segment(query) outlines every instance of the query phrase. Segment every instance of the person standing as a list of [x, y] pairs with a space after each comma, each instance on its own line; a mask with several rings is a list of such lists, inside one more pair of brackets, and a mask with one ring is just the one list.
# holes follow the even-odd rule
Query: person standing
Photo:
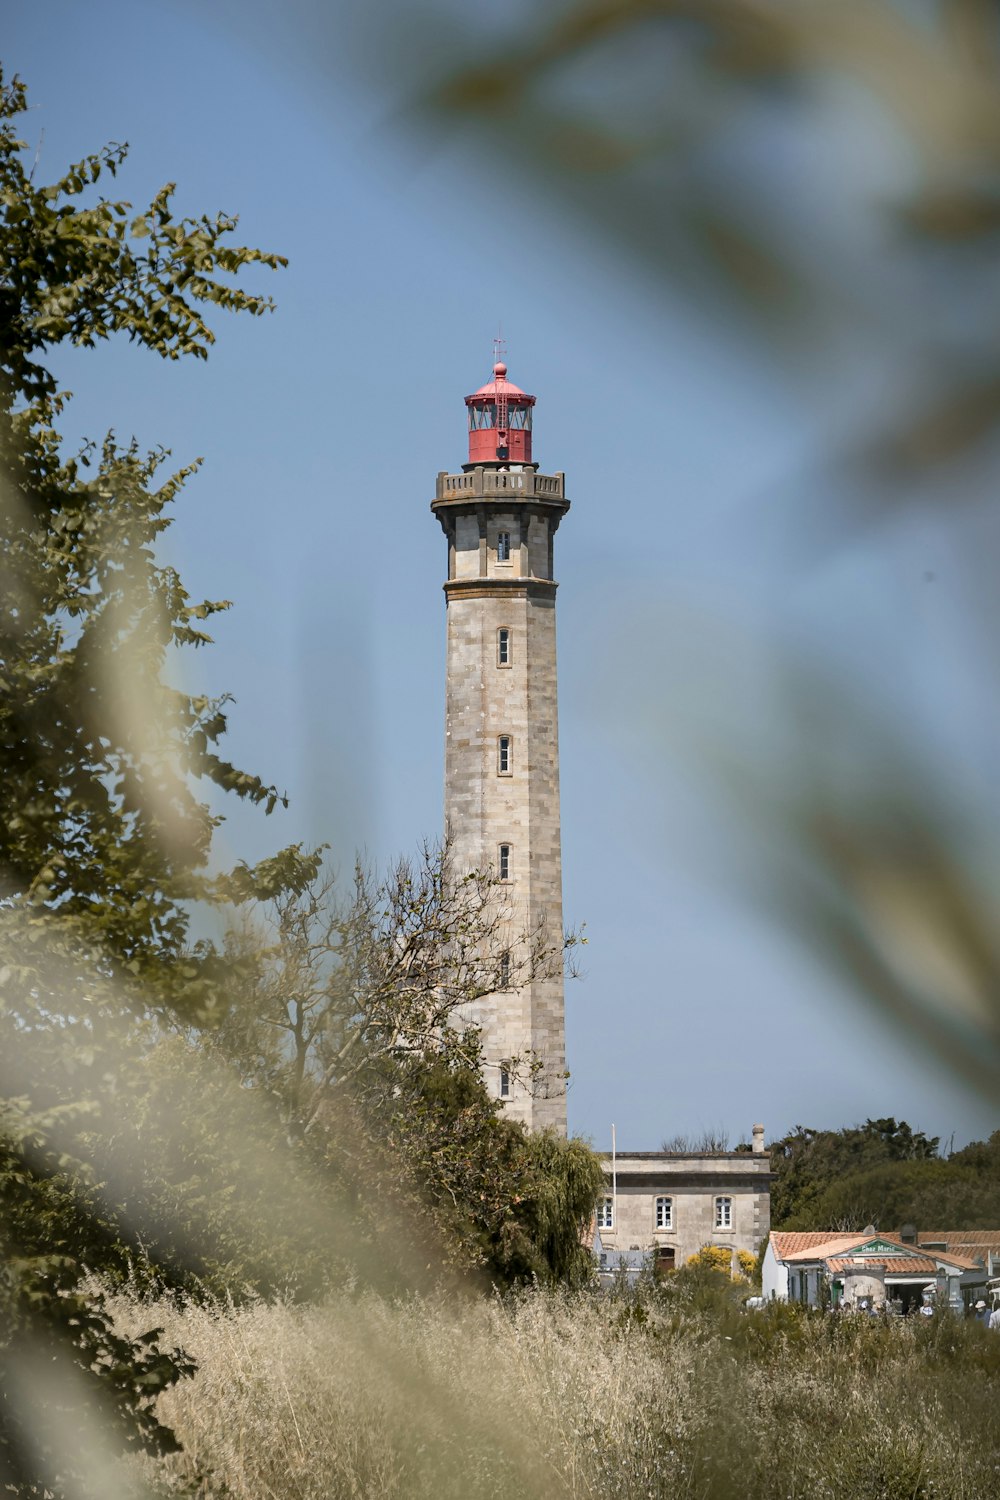
[[993, 1331], [1000, 1331], [1000, 1305], [997, 1305], [992, 1311], [989, 1317], [988, 1328]]

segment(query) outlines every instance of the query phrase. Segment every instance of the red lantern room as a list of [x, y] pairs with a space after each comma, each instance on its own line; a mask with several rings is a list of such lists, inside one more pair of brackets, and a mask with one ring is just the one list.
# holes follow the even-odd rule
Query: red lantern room
[[532, 462], [531, 441], [532, 411], [536, 398], [524, 392], [508, 380], [506, 364], [499, 360], [493, 365], [493, 379], [465, 398], [469, 419], [469, 466], [528, 464]]

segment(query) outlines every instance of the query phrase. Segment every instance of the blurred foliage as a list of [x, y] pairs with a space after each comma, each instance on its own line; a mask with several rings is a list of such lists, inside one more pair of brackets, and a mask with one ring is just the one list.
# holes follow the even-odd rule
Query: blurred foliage
[[[946, 537], [951, 594], [963, 615], [965, 668], [978, 673], [981, 694], [991, 698], [1000, 636], [994, 578], [968, 514], [993, 503], [997, 421], [1000, 419], [1000, 27], [992, 0], [574, 0], [523, 13], [509, 22], [511, 47], [451, 7], [431, 7], [420, 22], [435, 37], [416, 86], [390, 48], [384, 73], [430, 131], [471, 142], [478, 158], [547, 208], [602, 234], [623, 275], [636, 266], [670, 309], [694, 310], [716, 342], [732, 342], [835, 406], [835, 452], [818, 455], [795, 481], [796, 515], [781, 518], [795, 543], [798, 586], [804, 551], [811, 564], [929, 507]], [[828, 622], [820, 650], [795, 637], [766, 643], [779, 670], [794, 680], [765, 752], [747, 745], [738, 723], [729, 724], [723, 777], [756, 841], [750, 898], [770, 897], [770, 911], [816, 960], [830, 965], [899, 1035], [917, 1043], [992, 1102], [1000, 1079], [1000, 961], [993, 913], [1000, 830], [991, 806], [969, 807], [962, 766], [922, 753], [936, 716], [925, 707], [891, 705], [894, 719], [857, 668], [846, 693], [822, 653], [843, 649], [841, 621]], [[897, 680], [914, 668], [911, 638], [870, 642]], [[674, 735], [675, 698], [650, 696], [648, 725], [658, 744]], [[699, 744], [699, 759], [718, 772], [722, 759]], [[980, 724], [978, 754], [996, 758]], [[732, 683], [700, 684], [725, 698]]]
[[91, 1285], [81, 1283], [77, 1263], [56, 1253], [34, 1258], [28, 1267], [18, 1261], [4, 1235], [0, 1232], [0, 1253], [5, 1259], [0, 1276], [0, 1378], [5, 1383], [0, 1408], [0, 1492], [36, 1500], [67, 1494], [78, 1498], [97, 1493], [89, 1486], [103, 1449], [163, 1456], [180, 1448], [172, 1430], [157, 1418], [156, 1404], [163, 1391], [194, 1372], [195, 1365], [181, 1349], [164, 1346], [160, 1327], [152, 1328], [132, 1339], [116, 1330], [105, 1296]]
[[194, 777], [271, 808], [278, 793], [216, 754], [227, 721], [221, 704], [189, 696], [164, 679], [172, 651], [209, 642], [201, 623], [225, 604], [191, 601], [174, 570], [158, 563], [154, 547], [190, 466], [159, 480], [166, 455], [105, 441], [65, 460], [55, 424], [68, 398], [45, 365], [46, 352], [62, 341], [88, 347], [118, 332], [165, 357], [204, 356], [212, 339], [201, 306], [260, 314], [271, 304], [222, 280], [256, 261], [275, 268], [280, 258], [228, 243], [236, 222], [226, 217], [175, 220], [169, 186], [138, 216], [125, 201], [86, 201], [125, 160], [124, 145], [88, 156], [52, 185], [37, 186], [14, 123], [28, 106], [23, 84], [0, 77], [0, 943], [0, 1131], [0, 1237], [6, 1257], [0, 1348], [0, 1437], [5, 1485], [17, 1494], [64, 1494], [83, 1484], [84, 1449], [74, 1455], [72, 1433], [90, 1428], [99, 1409], [116, 1419], [95, 1432], [95, 1445], [170, 1443], [150, 1410], [156, 1393], [190, 1367], [160, 1348], [155, 1329], [127, 1343], [115, 1337], [98, 1293], [87, 1290], [81, 1269], [119, 1251], [119, 1226], [93, 1207], [86, 1146], [110, 1083], [105, 1069], [139, 1015], [156, 1010], [201, 1014], [217, 993], [220, 965], [209, 945], [188, 946], [189, 901], [200, 894], [216, 816], [191, 791]]
[[[471, 128], [503, 142], [502, 161], [516, 164], [517, 175], [610, 236], [615, 247], [699, 299], [713, 321], [750, 312], [758, 338], [794, 333], [811, 342], [834, 322], [874, 320], [881, 338], [940, 337], [938, 309], [928, 309], [925, 331], [907, 326], [912, 283], [891, 289], [879, 271], [924, 251], [932, 294], [965, 297], [969, 277], [997, 281], [992, 247], [1000, 222], [1000, 39], [990, 1], [848, 0], [834, 7], [817, 0], [792, 7], [770, 0], [570, 0], [516, 19], [516, 56], [447, 6], [427, 6], [419, 21], [435, 42], [420, 53], [435, 76], [419, 97], [420, 116], [433, 129]], [[998, 416], [995, 360], [977, 373], [972, 392], [942, 407], [934, 430], [924, 416], [912, 429], [927, 459], [975, 438]], [[864, 178], [865, 152], [879, 160], [897, 144], [887, 193]], [[955, 331], [991, 354], [983, 328]], [[859, 235], [863, 221], [882, 222], [881, 237]]]

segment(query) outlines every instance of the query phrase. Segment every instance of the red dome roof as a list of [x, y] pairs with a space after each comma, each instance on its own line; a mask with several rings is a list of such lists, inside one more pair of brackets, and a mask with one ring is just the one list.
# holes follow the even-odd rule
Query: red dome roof
[[473, 393], [465, 398], [466, 404], [476, 401], [495, 400], [497, 395], [506, 395], [506, 399], [534, 405], [536, 398], [526, 393], [507, 379], [507, 367], [502, 361], [493, 366], [493, 378]]

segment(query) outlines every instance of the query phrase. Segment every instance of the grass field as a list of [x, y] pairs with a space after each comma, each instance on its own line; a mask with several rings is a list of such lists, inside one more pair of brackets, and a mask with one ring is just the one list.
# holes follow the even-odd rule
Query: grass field
[[[414, 1300], [395, 1304], [349, 1289], [320, 1306], [261, 1304], [240, 1307], [157, 1304], [157, 1319], [199, 1362], [197, 1375], [161, 1397], [161, 1415], [173, 1425], [185, 1451], [146, 1470], [157, 1491], [246, 1500], [330, 1500], [334, 1497], [612, 1496], [632, 1500], [674, 1496], [757, 1500], [1000, 1500], [1000, 1335], [946, 1318], [929, 1326], [807, 1314], [789, 1306], [744, 1313], [708, 1276], [631, 1302], [535, 1292], [508, 1301]], [[122, 1299], [117, 1310], [124, 1325], [149, 1326], [149, 1309]]]

